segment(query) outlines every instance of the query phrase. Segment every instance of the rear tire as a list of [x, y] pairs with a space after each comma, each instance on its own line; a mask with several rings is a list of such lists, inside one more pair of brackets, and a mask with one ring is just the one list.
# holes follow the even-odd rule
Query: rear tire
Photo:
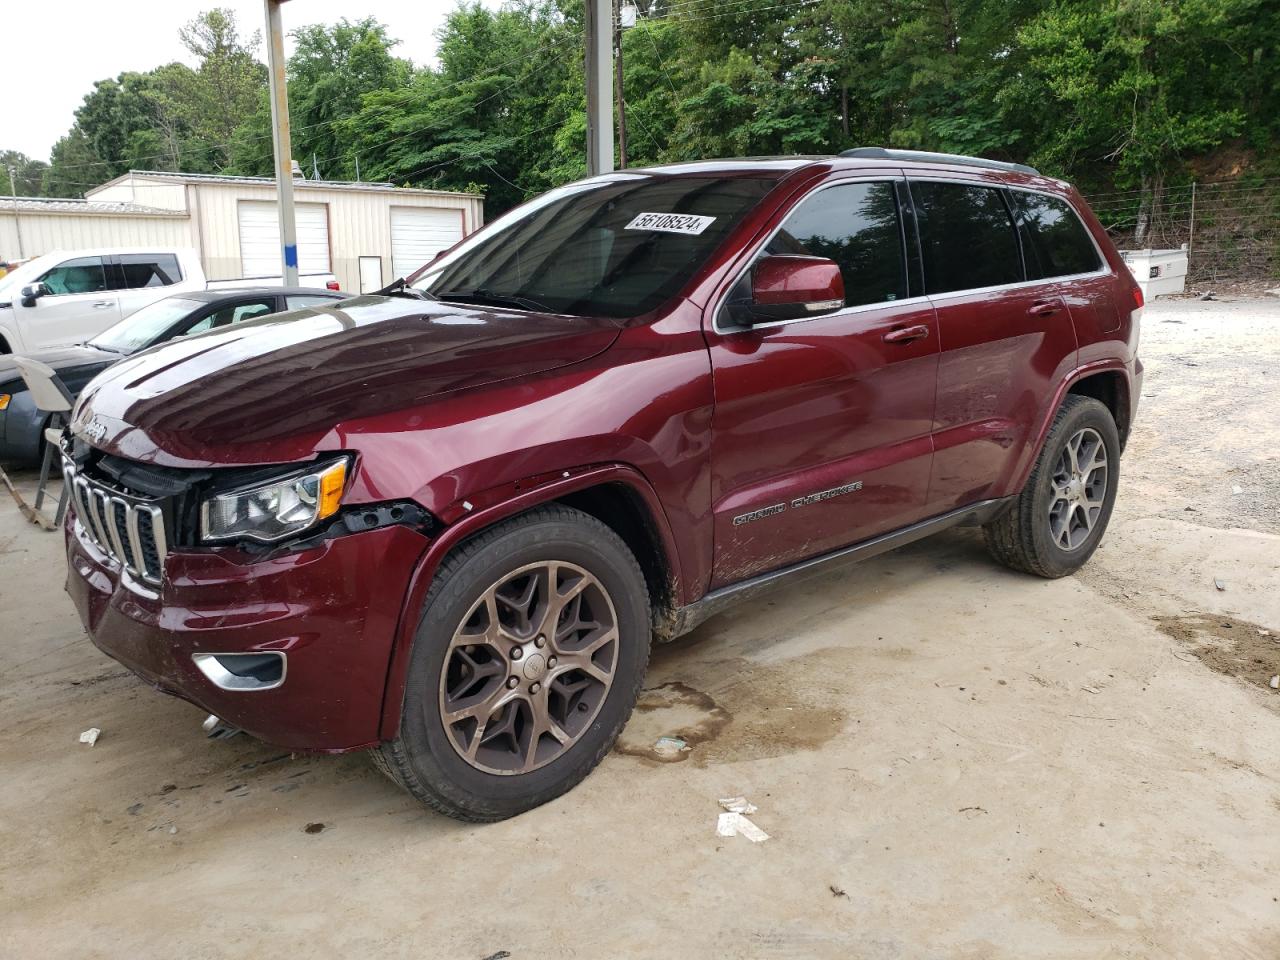
[[1004, 513], [983, 527], [988, 550], [997, 561], [1015, 570], [1048, 578], [1060, 578], [1080, 569], [1096, 549], [1108, 524], [1115, 501], [1119, 477], [1120, 443], [1113, 414], [1099, 400], [1079, 395], [1068, 395], [1056, 414], [1039, 457], [1022, 491]]
[[399, 736], [376, 749], [375, 764], [421, 802], [444, 814], [464, 821], [489, 822], [508, 818], [560, 796], [581, 781], [609, 752], [636, 702], [648, 662], [651, 633], [648, 594], [641, 568], [624, 542], [604, 523], [579, 511], [558, 505], [539, 508], [485, 531], [456, 550], [442, 563], [426, 599], [411, 651]]

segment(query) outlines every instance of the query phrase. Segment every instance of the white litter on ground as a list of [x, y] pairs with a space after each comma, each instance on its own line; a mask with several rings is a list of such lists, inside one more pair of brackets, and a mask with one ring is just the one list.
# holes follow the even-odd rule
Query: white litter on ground
[[94, 727], [82, 732], [79, 737], [79, 742], [93, 746], [101, 734], [101, 729]]
[[716, 832], [719, 837], [732, 837], [740, 834], [755, 844], [770, 839], [769, 835], [752, 822], [745, 814], [756, 813], [758, 808], [743, 797], [721, 798], [719, 802], [725, 811], [718, 816]]
[[654, 746], [654, 752], [660, 759], [668, 759], [677, 757], [680, 753], [690, 751], [686, 741], [680, 738], [663, 736], [657, 739]]

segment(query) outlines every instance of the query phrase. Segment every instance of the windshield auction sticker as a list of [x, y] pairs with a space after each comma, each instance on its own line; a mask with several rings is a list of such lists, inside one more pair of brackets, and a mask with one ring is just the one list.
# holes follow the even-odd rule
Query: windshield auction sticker
[[694, 235], [699, 235], [715, 222], [716, 217], [665, 213], [644, 212], [637, 215], [624, 229], [631, 230], [654, 231]]

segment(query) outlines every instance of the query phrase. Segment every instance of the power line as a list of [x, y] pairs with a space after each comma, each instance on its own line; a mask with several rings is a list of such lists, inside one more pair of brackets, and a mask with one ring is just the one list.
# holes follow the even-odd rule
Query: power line
[[648, 31], [641, 31], [648, 40], [652, 47], [659, 64], [662, 73], [666, 79], [668, 84], [674, 96], [678, 99], [679, 95], [671, 76], [667, 68], [656, 41]]
[[[657, 152], [661, 152], [661, 146], [645, 124], [640, 119], [638, 114], [633, 114], [633, 117], [640, 126], [643, 132], [645, 132]], [[630, 107], [624, 99], [624, 104], [629, 110]], [[657, 159], [656, 154], [654, 159]]]
[[[409, 173], [392, 179], [392, 183], [397, 179], [406, 182], [402, 185], [408, 185], [407, 181], [417, 178], [430, 171], [466, 160], [484, 156], [490, 148], [478, 150], [447, 160], [432, 164]], [[564, 122], [564, 118], [560, 118], [542, 126], [515, 137], [509, 139], [508, 144], [517, 142], [535, 134], [559, 126]]]

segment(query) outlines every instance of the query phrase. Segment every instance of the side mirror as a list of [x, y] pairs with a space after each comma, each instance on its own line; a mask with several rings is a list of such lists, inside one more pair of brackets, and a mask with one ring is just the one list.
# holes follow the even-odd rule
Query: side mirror
[[42, 282], [38, 282], [26, 285], [21, 289], [20, 294], [22, 304], [26, 307], [34, 307], [37, 299], [46, 295], [49, 293], [48, 287]]
[[754, 324], [802, 318], [836, 310], [844, 306], [844, 283], [838, 264], [827, 258], [797, 255], [772, 255], [759, 260], [753, 268], [751, 302], [737, 304], [734, 312], [743, 323]]

